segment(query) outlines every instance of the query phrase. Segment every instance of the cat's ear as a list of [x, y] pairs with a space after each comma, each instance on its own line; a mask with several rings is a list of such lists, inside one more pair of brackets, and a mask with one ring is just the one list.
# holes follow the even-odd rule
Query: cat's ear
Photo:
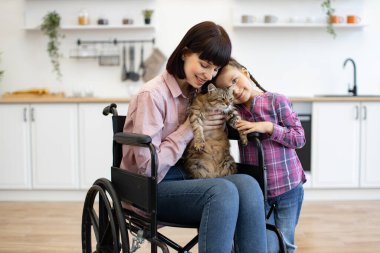
[[208, 86], [208, 92], [212, 92], [216, 90], [216, 86], [215, 88], [214, 84], [210, 83]]

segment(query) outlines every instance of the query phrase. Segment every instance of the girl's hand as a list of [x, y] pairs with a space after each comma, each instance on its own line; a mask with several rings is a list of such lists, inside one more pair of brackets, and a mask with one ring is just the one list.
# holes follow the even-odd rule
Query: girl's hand
[[236, 127], [239, 131], [243, 131], [244, 134], [246, 134], [254, 132], [264, 133], [271, 134], [273, 133], [273, 127], [274, 129], [273, 123], [268, 121], [258, 122], [253, 122], [242, 120], [240, 120], [236, 122]]
[[220, 128], [224, 127], [225, 120], [225, 116], [222, 112], [218, 111], [209, 111], [211, 112], [207, 112], [206, 116], [203, 122], [204, 124], [204, 130], [208, 130]]

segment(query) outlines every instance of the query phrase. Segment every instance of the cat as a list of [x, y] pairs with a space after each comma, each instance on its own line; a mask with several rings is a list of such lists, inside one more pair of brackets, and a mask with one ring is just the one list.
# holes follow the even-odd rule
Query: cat
[[[230, 145], [227, 133], [224, 128], [215, 129], [204, 131], [203, 125], [206, 113], [212, 110], [218, 110], [223, 112], [226, 116], [226, 121], [230, 126], [235, 127], [235, 122], [241, 118], [233, 105], [233, 92], [232, 88], [224, 89], [215, 87], [213, 84], [209, 84], [207, 93], [203, 94], [198, 94], [193, 100], [189, 108], [189, 118], [194, 134], [194, 138], [189, 144], [186, 150], [184, 162], [185, 168], [192, 178], [209, 178], [220, 177], [236, 173], [237, 171], [236, 165], [234, 160], [230, 153]], [[243, 145], [248, 144], [247, 136], [239, 131], [240, 140]]]

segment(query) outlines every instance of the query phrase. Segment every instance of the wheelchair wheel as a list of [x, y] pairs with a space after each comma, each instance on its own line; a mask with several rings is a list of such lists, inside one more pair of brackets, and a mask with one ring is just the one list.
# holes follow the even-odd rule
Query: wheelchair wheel
[[[121, 204], [110, 181], [104, 178], [97, 180], [88, 191], [86, 197], [83, 209], [82, 220], [82, 253], [90, 253], [94, 252], [99, 253], [116, 253], [122, 251], [124, 253], [129, 253], [129, 240]], [[98, 203], [94, 202], [98, 197]]]

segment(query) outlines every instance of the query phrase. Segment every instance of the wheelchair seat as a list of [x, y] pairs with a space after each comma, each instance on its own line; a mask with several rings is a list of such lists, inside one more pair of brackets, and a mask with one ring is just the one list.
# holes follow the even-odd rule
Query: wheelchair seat
[[[168, 246], [181, 253], [188, 253], [198, 242], [198, 235], [191, 239], [185, 246], [181, 246], [158, 231], [159, 227], [163, 226], [198, 229], [199, 224], [178, 224], [159, 221], [157, 217], [157, 160], [155, 148], [151, 142], [151, 137], [146, 135], [122, 132], [126, 116], [118, 116], [116, 104], [111, 104], [102, 110], [104, 115], [112, 114], [113, 132], [113, 163], [111, 169], [111, 181], [105, 178], [97, 179], [88, 191], [85, 200], [82, 217], [82, 253], [99, 252], [121, 252], [125, 253], [136, 252], [145, 238], [151, 243], [151, 253], [157, 253], [157, 246], [165, 253], [169, 253]], [[151, 155], [151, 176], [139, 175], [119, 168], [122, 157], [122, 145], [133, 145], [149, 148]], [[253, 169], [252, 165], [237, 164], [239, 172], [254, 176], [259, 183], [266, 201], [266, 170], [259, 135], [251, 134], [248, 140], [255, 141], [259, 149], [259, 165]], [[280, 252], [286, 252], [286, 247], [280, 231], [273, 225], [267, 223], [267, 229], [275, 232], [279, 239], [280, 247]], [[128, 203], [147, 214], [143, 215], [129, 208], [123, 208], [122, 202]], [[238, 140], [238, 135], [235, 129], [229, 129], [229, 138]]]

